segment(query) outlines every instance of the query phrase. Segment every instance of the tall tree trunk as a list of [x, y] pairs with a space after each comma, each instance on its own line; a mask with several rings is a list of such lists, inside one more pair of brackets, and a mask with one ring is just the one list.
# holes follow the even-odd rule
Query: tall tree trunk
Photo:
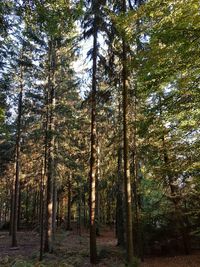
[[57, 228], [61, 225], [59, 225], [60, 219], [60, 197], [59, 192], [57, 192], [58, 196], [57, 197], [57, 221], [56, 226]]
[[135, 250], [135, 254], [143, 260], [143, 247], [142, 228], [142, 224], [140, 216], [141, 214], [141, 197], [139, 193], [140, 182], [139, 173], [139, 166], [137, 148], [137, 141], [136, 137], [137, 131], [136, 125], [137, 121], [137, 82], [135, 82], [134, 90], [133, 107], [133, 144], [132, 148], [133, 168], [133, 187], [134, 207], [134, 224], [133, 237]]
[[88, 226], [87, 220], [86, 205], [85, 192], [83, 192], [83, 221], [84, 227]]
[[[0, 212], [0, 228], [3, 220], [3, 209], [1, 207]], [[3, 207], [2, 203], [2, 199], [0, 199], [0, 206]]]
[[53, 249], [52, 231], [53, 213], [53, 190], [54, 168], [54, 153], [55, 133], [54, 135], [55, 127], [55, 113], [54, 115], [55, 107], [55, 43], [52, 39], [49, 44], [49, 50], [50, 58], [49, 62], [50, 66], [49, 77], [48, 88], [50, 93], [49, 94], [49, 110], [48, 131], [48, 152], [47, 179], [47, 191], [46, 222], [45, 244], [44, 249], [47, 253], [48, 252], [52, 253]]
[[12, 226], [14, 219], [14, 211], [13, 213], [14, 207], [14, 180], [13, 182], [11, 192], [10, 207], [11, 205], [10, 215], [10, 219], [9, 232], [9, 236], [12, 236], [13, 227]]
[[97, 71], [97, 33], [96, 18], [96, 14], [95, 16], [95, 21], [93, 27], [93, 52], [92, 59], [93, 57], [92, 76], [92, 90], [91, 95], [92, 93], [91, 106], [91, 148], [90, 169], [90, 261], [93, 265], [97, 262], [97, 258], [96, 237], [96, 187], [97, 155], [97, 150], [96, 121], [96, 91], [97, 79], [96, 75]]
[[17, 223], [17, 230], [19, 230], [20, 226], [21, 211], [21, 183], [19, 183], [19, 189], [18, 204], [18, 208]]
[[37, 193], [37, 188], [34, 188], [33, 191], [34, 192], [33, 199], [33, 206], [31, 218], [31, 223], [32, 227], [35, 227], [34, 222], [35, 224], [36, 213], [37, 205], [36, 207], [37, 203], [37, 196], [38, 198]]
[[[127, 121], [128, 113], [128, 86], [127, 55], [127, 47], [125, 37], [123, 34], [122, 43], [123, 48], [122, 57], [123, 67], [122, 72], [123, 94], [123, 133], [124, 155], [124, 185], [125, 195], [126, 217], [126, 234], [127, 256], [127, 260], [128, 264], [132, 264], [133, 262], [134, 257], [133, 250], [133, 239], [132, 218], [132, 202], [131, 185], [129, 157], [128, 125]], [[126, 0], [123, 0], [123, 11], [125, 15], [126, 13]]]
[[[45, 173], [45, 169], [46, 167], [42, 160], [41, 172], [40, 187], [40, 253], [39, 260], [42, 261], [43, 257], [43, 247], [44, 231], [44, 185]], [[44, 161], [46, 160], [45, 158]]]
[[53, 229], [52, 230], [53, 240], [55, 240], [56, 225], [57, 209], [57, 189], [56, 180], [54, 176], [53, 189], [53, 213], [52, 220], [53, 218], [52, 227]]
[[26, 193], [25, 208], [25, 212], [26, 224], [30, 223], [29, 222], [29, 200], [30, 202], [29, 197], [29, 186], [27, 185], [26, 189]]
[[[22, 109], [23, 89], [23, 68], [21, 64], [20, 69], [20, 89], [18, 101], [18, 111], [17, 124], [16, 143], [16, 147], [15, 166], [15, 175], [13, 203], [12, 226], [12, 247], [16, 247], [17, 245], [17, 234], [18, 216], [18, 204], [19, 192], [20, 172], [20, 154], [21, 144], [20, 146], [21, 138], [21, 127], [22, 113]], [[23, 51], [22, 53], [22, 58], [23, 56]]]
[[97, 163], [96, 180], [96, 235], [99, 236], [100, 234], [100, 199], [99, 188], [100, 172], [100, 149], [99, 142], [97, 139]]
[[124, 219], [123, 212], [124, 214], [123, 203], [123, 187], [122, 166], [122, 150], [121, 145], [118, 149], [118, 175], [117, 188], [117, 192], [116, 211], [116, 227], [117, 245], [119, 246], [123, 246], [125, 245], [124, 234]]
[[78, 194], [78, 208], [77, 206], [78, 210], [78, 214], [77, 225], [77, 230], [80, 237], [81, 235], [81, 201], [82, 203], [81, 199], [82, 201], [81, 196], [81, 188], [79, 182], [77, 182]]
[[124, 215], [123, 217], [124, 212], [124, 208], [123, 201], [124, 203], [123, 190], [123, 169], [122, 162], [123, 156], [122, 141], [121, 122], [122, 119], [121, 114], [121, 98], [119, 95], [118, 114], [118, 135], [119, 139], [118, 141], [119, 143], [117, 156], [118, 158], [118, 168], [117, 173], [118, 171], [117, 178], [117, 187], [116, 206], [116, 229], [117, 245], [120, 246], [124, 247], [125, 245], [124, 232]]
[[68, 202], [67, 207], [67, 230], [71, 230], [71, 190], [72, 176], [72, 172], [70, 171], [68, 179], [68, 198], [67, 196], [68, 201], [67, 204]]
[[[45, 228], [44, 225], [44, 211], [45, 213], [44, 204], [45, 184], [47, 181], [47, 169], [48, 161], [47, 163], [48, 157], [48, 136], [49, 116], [49, 94], [50, 74], [50, 52], [49, 50], [48, 60], [49, 64], [48, 83], [48, 88], [46, 88], [46, 92], [44, 92], [45, 96], [45, 115], [44, 122], [42, 126], [42, 129], [44, 126], [44, 152], [43, 156], [42, 167], [40, 185], [40, 253], [39, 260], [41, 261], [43, 258], [43, 251], [44, 235], [44, 231], [45, 233], [49, 230], [47, 228], [48, 226], [46, 220], [45, 223]], [[46, 249], [47, 251], [48, 247], [45, 243], [44, 250]], [[46, 235], [45, 234], [45, 237], [46, 239]]]
[[[135, 242], [136, 240], [135, 247], [137, 248], [135, 252], [136, 252], [137, 256], [141, 258], [142, 262], [144, 260], [143, 249], [143, 230], [141, 217], [142, 205], [142, 197], [140, 193], [139, 194], [139, 189], [141, 181], [141, 177], [139, 175], [139, 162], [137, 150], [137, 135], [136, 137], [137, 131], [137, 103], [138, 99], [137, 90], [138, 85], [137, 80], [137, 71], [135, 73], [136, 75], [136, 79], [134, 89], [134, 96], [133, 105], [134, 103], [133, 110], [134, 117], [133, 138], [133, 168], [134, 184], [134, 188], [133, 193], [134, 193], [135, 215], [135, 222], [136, 222], [134, 234], [135, 234]], [[139, 51], [141, 51], [142, 47], [140, 38], [137, 36], [139, 36], [140, 28], [140, 21], [138, 18], [136, 21], [136, 52], [138, 55]], [[138, 9], [143, 3], [143, 0], [136, 0], [135, 3]]]

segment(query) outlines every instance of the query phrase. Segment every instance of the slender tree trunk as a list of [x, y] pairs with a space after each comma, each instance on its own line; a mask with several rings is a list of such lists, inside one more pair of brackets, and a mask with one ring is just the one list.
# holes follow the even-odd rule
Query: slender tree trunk
[[37, 193], [37, 189], [33, 189], [34, 196], [33, 197], [33, 206], [31, 220], [31, 224], [33, 228], [34, 226], [36, 216], [37, 204], [37, 196], [38, 198]]
[[[140, 182], [139, 171], [139, 166], [137, 148], [137, 141], [136, 137], [137, 131], [136, 125], [137, 121], [137, 82], [135, 82], [134, 90], [133, 107], [133, 145], [132, 149], [133, 167], [133, 179], [134, 177], [133, 183], [133, 187], [134, 207], [134, 212], [135, 218], [134, 223], [133, 240], [134, 240], [135, 254], [143, 260], [143, 236], [142, 231], [141, 210], [141, 196], [139, 193]], [[138, 43], [137, 48], [139, 45]]]
[[[23, 68], [21, 64], [20, 69], [20, 89], [18, 101], [18, 111], [17, 124], [16, 143], [16, 149], [15, 168], [15, 175], [13, 203], [13, 207], [12, 224], [12, 247], [16, 247], [17, 245], [17, 235], [18, 215], [18, 204], [19, 192], [20, 172], [20, 151], [21, 147], [20, 143], [21, 139], [21, 126], [22, 112], [22, 108], [23, 88]], [[23, 53], [22, 51], [22, 55], [23, 57]]]
[[117, 188], [117, 192], [116, 211], [116, 228], [117, 244], [118, 246], [122, 246], [122, 248], [125, 244], [124, 235], [124, 219], [123, 212], [124, 214], [123, 203], [123, 186], [122, 167], [122, 149], [123, 148], [119, 147], [118, 152], [118, 175]]
[[50, 93], [49, 94], [49, 114], [48, 141], [48, 156], [47, 177], [47, 201], [46, 212], [47, 210], [46, 219], [46, 226], [45, 245], [44, 249], [47, 253], [48, 252], [52, 253], [53, 249], [52, 229], [53, 225], [52, 226], [53, 218], [53, 190], [54, 168], [54, 155], [55, 133], [54, 135], [55, 127], [55, 113], [54, 115], [55, 107], [55, 42], [51, 40], [49, 44], [49, 50], [50, 58], [49, 62], [50, 66], [48, 88]]
[[94, 24], [93, 29], [94, 30], [93, 37], [93, 57], [92, 78], [92, 90], [91, 95], [92, 93], [91, 108], [91, 148], [90, 169], [90, 261], [93, 265], [97, 262], [97, 258], [96, 237], [96, 187], [97, 155], [97, 149], [96, 116], [96, 86], [97, 82], [96, 78], [97, 68], [97, 33], [96, 18]]
[[[122, 41], [123, 51], [122, 55], [123, 65], [122, 75], [123, 91], [123, 133], [124, 155], [124, 185], [125, 195], [126, 217], [126, 234], [127, 256], [127, 260], [128, 264], [132, 264], [133, 262], [134, 257], [133, 250], [133, 239], [132, 218], [132, 202], [131, 185], [129, 157], [128, 126], [127, 120], [128, 114], [128, 86], [127, 55], [127, 47], [125, 37], [124, 35]], [[123, 11], [125, 15], [126, 13], [126, 0], [123, 0]]]
[[67, 204], [68, 202], [67, 207], [67, 230], [69, 230], [70, 232], [71, 228], [71, 187], [72, 179], [72, 175], [71, 171], [70, 171], [68, 179], [68, 200]]
[[41, 178], [40, 181], [40, 253], [39, 260], [42, 261], [43, 257], [43, 247], [44, 231], [44, 185], [45, 173], [45, 169], [46, 167], [44, 163], [42, 162]]
[[[44, 205], [45, 183], [47, 183], [47, 169], [48, 161], [47, 163], [48, 157], [48, 136], [49, 116], [49, 94], [50, 74], [50, 50], [49, 52], [49, 56], [48, 60], [49, 64], [48, 85], [48, 89], [47, 87], [45, 94], [46, 101], [45, 99], [45, 104], [46, 112], [44, 121], [43, 125], [44, 129], [44, 152], [42, 164], [42, 168], [40, 186], [40, 253], [39, 260], [42, 261], [43, 257], [43, 250], [48, 250], [48, 244], [45, 243], [44, 248], [43, 248], [44, 240], [44, 231], [45, 233], [45, 238], [48, 239], [47, 232], [48, 230], [48, 226], [47, 221], [44, 220], [44, 211], [45, 213]], [[46, 189], [46, 195], [47, 193], [47, 187]], [[44, 241], [48, 242], [48, 240]]]
[[121, 119], [121, 98], [119, 95], [118, 115], [118, 130], [119, 144], [117, 156], [118, 156], [118, 168], [117, 187], [116, 206], [116, 229], [117, 245], [120, 246], [124, 247], [125, 246], [124, 231], [124, 216], [123, 193], [123, 169], [122, 162], [123, 156], [122, 151], [123, 153], [122, 144], [121, 124], [122, 117]]
[[78, 213], [77, 228], [79, 236], [81, 236], [81, 201], [82, 203], [81, 198], [81, 190], [79, 182], [77, 182], [78, 194]]
[[52, 224], [53, 229], [52, 230], [53, 240], [55, 240], [56, 225], [57, 209], [57, 191], [56, 180], [54, 176], [53, 189], [53, 219], [52, 217], [53, 221]]
[[84, 191], [83, 198], [83, 222], [85, 228], [87, 225], [87, 220], [86, 205], [85, 193]]
[[12, 236], [12, 232], [13, 228], [12, 226], [14, 219], [14, 211], [13, 213], [14, 205], [14, 180], [13, 182], [11, 191], [11, 195], [10, 206], [11, 204], [10, 219], [9, 232], [9, 236]]
[[27, 186], [26, 189], [26, 195], [25, 208], [25, 212], [26, 222], [28, 225], [29, 221], [29, 186]]
[[96, 181], [96, 235], [99, 236], [100, 234], [100, 202], [99, 204], [100, 200], [99, 188], [100, 172], [100, 149], [99, 142], [97, 139], [97, 164]]
[[[7, 205], [5, 205], [4, 214], [4, 222], [6, 225], [7, 219]], [[1, 225], [1, 224], [0, 223], [0, 225]]]
[[17, 230], [19, 230], [20, 226], [21, 211], [21, 183], [19, 183], [19, 190], [18, 203], [18, 207], [17, 222]]
[[[1, 207], [0, 212], [0, 228], [3, 220], [3, 209]], [[2, 199], [0, 199], [0, 207], [4, 206], [2, 204]]]
[[[135, 232], [137, 249], [137, 253], [138, 257], [140, 257], [142, 261], [144, 261], [144, 257], [143, 238], [143, 229], [141, 217], [142, 207], [142, 197], [138, 189], [140, 186], [141, 181], [141, 177], [139, 175], [139, 163], [137, 149], [137, 135], [136, 137], [137, 131], [137, 100], [138, 102], [137, 88], [138, 84], [136, 80], [134, 88], [134, 112], [133, 143], [133, 154], [134, 176], [134, 192], [135, 198], [134, 196], [135, 206], [136, 230]], [[141, 52], [142, 47], [141, 42], [139, 37], [140, 27], [140, 21], [138, 18], [136, 21], [136, 52], [138, 54], [140, 50]], [[144, 2], [143, 0], [138, 0], [136, 1], [135, 2], [135, 6], [136, 5], [138, 9]], [[137, 80], [137, 75], [138, 75], [136, 70], [136, 78]]]

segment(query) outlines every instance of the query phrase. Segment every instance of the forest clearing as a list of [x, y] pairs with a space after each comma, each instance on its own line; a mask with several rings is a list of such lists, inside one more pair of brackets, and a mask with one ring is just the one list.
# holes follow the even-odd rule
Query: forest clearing
[[0, 0], [0, 266], [20, 267], [65, 266], [167, 267], [200, 267], [200, 5], [199, 0]]

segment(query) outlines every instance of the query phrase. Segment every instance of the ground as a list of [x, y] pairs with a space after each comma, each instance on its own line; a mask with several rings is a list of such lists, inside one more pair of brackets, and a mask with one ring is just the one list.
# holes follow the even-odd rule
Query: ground
[[[10, 238], [7, 232], [0, 232], [0, 266], [9, 267], [42, 267], [46, 266], [53, 267], [91, 267], [89, 260], [89, 235], [87, 231], [82, 231], [80, 236], [77, 230], [69, 231], [60, 230], [56, 235], [54, 254], [48, 254], [44, 255], [44, 260], [41, 262], [38, 261], [39, 253], [39, 236], [37, 233], [28, 231], [18, 232], [18, 249], [10, 249]], [[107, 228], [103, 230], [100, 237], [98, 237], [97, 241], [99, 260], [97, 267], [121, 267], [125, 266], [124, 258], [125, 258], [124, 252], [118, 247], [116, 245], [116, 241], [113, 230]], [[139, 264], [139, 267], [200, 267], [200, 253], [194, 253], [189, 256], [147, 258], [144, 262]]]

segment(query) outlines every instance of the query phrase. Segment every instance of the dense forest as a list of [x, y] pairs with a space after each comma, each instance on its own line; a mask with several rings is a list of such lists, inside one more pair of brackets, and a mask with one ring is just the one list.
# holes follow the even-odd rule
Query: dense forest
[[37, 266], [96, 266], [189, 267], [200, 267], [200, 4], [198, 0], [0, 0], [0, 266], [26, 267]]

